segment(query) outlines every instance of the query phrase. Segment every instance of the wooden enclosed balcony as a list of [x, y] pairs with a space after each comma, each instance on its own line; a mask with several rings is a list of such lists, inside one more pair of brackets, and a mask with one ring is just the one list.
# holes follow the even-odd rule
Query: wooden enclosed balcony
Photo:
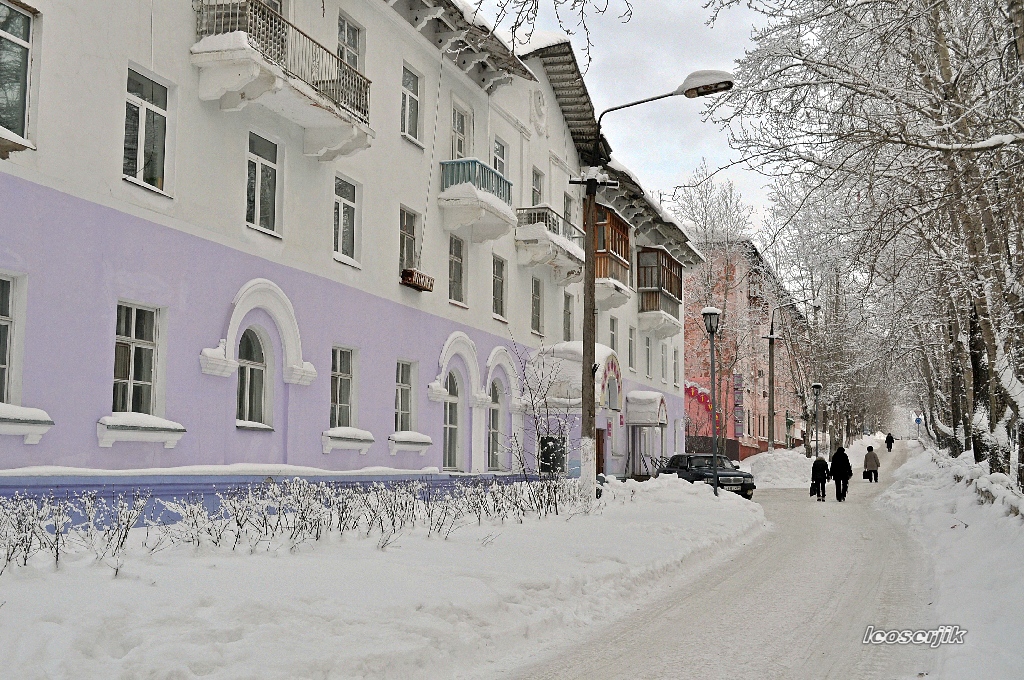
[[637, 254], [637, 288], [639, 296], [639, 323], [641, 330], [651, 333], [659, 337], [668, 337], [679, 333], [682, 329], [680, 318], [680, 307], [682, 299], [682, 285], [683, 265], [662, 248], [640, 248]]
[[625, 304], [631, 298], [630, 283], [630, 229], [628, 224], [612, 210], [602, 205], [597, 205], [597, 242], [595, 262], [596, 274], [596, 300], [598, 308], [602, 310], [609, 310]]
[[327, 161], [368, 147], [373, 134], [368, 126], [370, 81], [332, 51], [292, 24], [262, 0], [196, 0], [198, 42], [191, 49], [191, 61], [200, 71], [200, 100], [219, 100], [221, 110], [236, 111], [254, 101], [305, 128], [304, 153]]

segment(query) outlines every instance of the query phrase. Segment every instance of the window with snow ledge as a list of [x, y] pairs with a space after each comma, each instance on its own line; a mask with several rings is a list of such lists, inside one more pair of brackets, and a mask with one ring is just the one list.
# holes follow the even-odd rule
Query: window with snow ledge
[[400, 451], [406, 451], [415, 452], [423, 455], [432, 444], [432, 439], [427, 435], [412, 431], [399, 431], [388, 436], [390, 454], [393, 455]]
[[24, 436], [24, 444], [37, 444], [43, 435], [55, 424], [45, 411], [35, 408], [28, 408], [0, 402], [0, 435]]
[[121, 412], [100, 418], [97, 424], [97, 434], [100, 447], [109, 448], [118, 441], [154, 442], [163, 443], [165, 449], [173, 449], [187, 430], [179, 423], [143, 413]]
[[361, 454], [365, 454], [370, 446], [375, 442], [374, 436], [368, 431], [352, 427], [334, 427], [322, 433], [321, 437], [324, 455], [336, 449], [357, 451]]

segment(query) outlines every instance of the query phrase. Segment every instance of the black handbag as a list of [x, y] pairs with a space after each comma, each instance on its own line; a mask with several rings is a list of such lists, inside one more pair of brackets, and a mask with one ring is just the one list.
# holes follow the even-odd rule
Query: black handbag
[[817, 490], [818, 482], [812, 482], [810, 488], [810, 496], [814, 497], [817, 493]]
[[866, 480], [870, 480], [871, 476], [870, 471], [866, 470], [864, 470], [862, 474], [863, 479]]

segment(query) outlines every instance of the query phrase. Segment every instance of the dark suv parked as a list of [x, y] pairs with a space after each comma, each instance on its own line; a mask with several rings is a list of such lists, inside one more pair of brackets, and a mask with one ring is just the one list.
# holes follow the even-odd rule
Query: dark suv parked
[[[666, 465], [659, 470], [657, 474], [676, 474], [681, 478], [694, 482], [704, 482], [711, 484], [713, 480], [713, 473], [710, 454], [688, 454], [672, 456]], [[720, 488], [737, 493], [748, 499], [752, 498], [753, 492], [756, 488], [753, 477], [750, 473], [740, 470], [733, 461], [723, 456], [717, 456], [718, 480]]]

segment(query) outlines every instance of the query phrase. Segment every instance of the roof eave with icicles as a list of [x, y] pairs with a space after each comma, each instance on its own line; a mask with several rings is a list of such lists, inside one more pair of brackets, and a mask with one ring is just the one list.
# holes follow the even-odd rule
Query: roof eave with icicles
[[468, 6], [464, 8], [454, 0], [383, 0], [442, 52], [461, 70], [490, 95], [501, 85], [510, 83], [514, 75], [530, 81], [536, 81], [535, 76], [505, 43], [481, 19], [475, 19]]
[[677, 260], [681, 263], [686, 271], [691, 271], [707, 260], [705, 256], [699, 251], [684, 227], [673, 218], [666, 216], [664, 208], [655, 202], [629, 172], [615, 167], [605, 167], [610, 179], [618, 181], [619, 185], [617, 189], [601, 189], [604, 201], [609, 202], [636, 230], [638, 235], [642, 235], [656, 245], [662, 246]]
[[595, 161], [593, 157], [594, 142], [598, 132], [598, 128], [595, 108], [589, 94], [571, 44], [567, 41], [553, 43], [531, 51], [521, 51], [520, 56], [524, 61], [535, 58], [540, 60], [575, 146], [582, 162], [591, 165], [601, 165], [610, 158], [611, 150], [606, 141], [602, 138], [600, 153], [601, 157]]

